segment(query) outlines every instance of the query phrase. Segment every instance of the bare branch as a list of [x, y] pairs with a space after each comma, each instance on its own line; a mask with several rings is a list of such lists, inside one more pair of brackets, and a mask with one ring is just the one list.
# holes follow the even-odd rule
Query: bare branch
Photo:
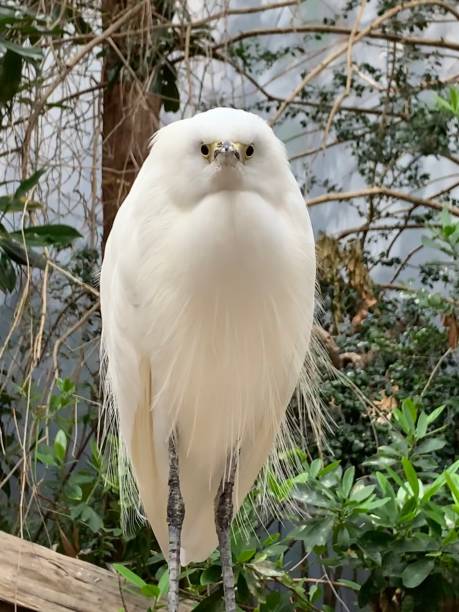
[[31, 114], [25, 131], [22, 149], [22, 169], [23, 179], [27, 176], [28, 155], [31, 136], [37, 121], [49, 97], [71, 72], [78, 63], [91, 52], [93, 48], [111, 36], [120, 27], [144, 8], [145, 2], [140, 2], [127, 10], [110, 26], [99, 35], [95, 37], [77, 53], [74, 56], [65, 66], [65, 67], [55, 80], [48, 86], [42, 95], [37, 101]]
[[[296, 34], [320, 34], [351, 35], [353, 29], [341, 26], [330, 26], [319, 24], [309, 24], [296, 27], [272, 28], [259, 28], [242, 32], [213, 46], [211, 49], [215, 51], [249, 38], [277, 35]], [[360, 39], [364, 37], [372, 39], [385, 40], [402, 44], [418, 46], [423, 46], [450, 49], [454, 51], [459, 51], [459, 44], [452, 40], [445, 40], [441, 38], [432, 38], [408, 36], [399, 35], [380, 31], [371, 31], [362, 35], [365, 30], [361, 31], [357, 30], [354, 35]]]
[[459, 216], [459, 208], [454, 206], [450, 206], [431, 199], [427, 199], [416, 196], [384, 187], [373, 186], [359, 190], [347, 192], [339, 192], [327, 193], [307, 201], [308, 207], [316, 206], [327, 202], [351, 200], [356, 198], [380, 195], [410, 202], [419, 206], [423, 206], [441, 211], [445, 208], [454, 216]]
[[[331, 53], [321, 62], [307, 74], [281, 105], [270, 121], [271, 125], [275, 124], [282, 115], [288, 106], [312, 79], [322, 72], [326, 67], [347, 51], [348, 44], [344, 43]], [[422, 0], [413, 0], [402, 5], [395, 6], [376, 19], [363, 30], [355, 35], [354, 44], [363, 38], [368, 35], [386, 21], [401, 11], [424, 5], [437, 5], [453, 13], [459, 21], [459, 12], [445, 3], [440, 1]]]

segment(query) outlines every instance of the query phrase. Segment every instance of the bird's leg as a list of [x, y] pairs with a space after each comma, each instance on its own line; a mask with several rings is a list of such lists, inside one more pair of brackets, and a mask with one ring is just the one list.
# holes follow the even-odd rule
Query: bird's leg
[[215, 522], [219, 545], [222, 569], [225, 608], [226, 612], [236, 612], [234, 577], [232, 562], [230, 532], [230, 528], [233, 515], [233, 493], [237, 463], [237, 453], [234, 451], [227, 467], [227, 472], [224, 476], [220, 484], [215, 501]]
[[179, 606], [180, 553], [181, 541], [181, 531], [184, 518], [185, 510], [184, 504], [180, 488], [178, 455], [176, 441], [176, 436], [173, 432], [169, 439], [169, 477], [168, 481], [169, 491], [167, 510], [167, 521], [169, 529], [169, 557], [168, 561], [169, 575], [168, 612], [178, 612]]

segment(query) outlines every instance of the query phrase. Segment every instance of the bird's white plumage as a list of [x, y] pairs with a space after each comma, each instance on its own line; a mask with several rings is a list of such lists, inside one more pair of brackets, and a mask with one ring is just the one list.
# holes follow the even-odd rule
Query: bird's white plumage
[[[239, 507], [268, 456], [299, 377], [309, 343], [313, 317], [315, 280], [314, 239], [303, 197], [290, 170], [283, 145], [264, 121], [252, 114], [232, 109], [215, 109], [165, 127], [154, 136], [152, 149], [117, 216], [107, 243], [101, 275], [102, 343], [107, 362], [107, 381], [118, 420], [121, 442], [131, 463], [144, 509], [164, 553], [167, 549], [168, 439], [173, 427], [177, 430], [181, 487], [185, 508], [182, 538], [182, 563], [203, 559], [215, 548], [217, 540], [214, 524], [214, 500], [231, 448], [241, 449], [235, 492], [235, 505]], [[227, 167], [208, 162], [200, 153], [201, 144], [226, 140], [254, 145], [255, 155], [248, 161]]]

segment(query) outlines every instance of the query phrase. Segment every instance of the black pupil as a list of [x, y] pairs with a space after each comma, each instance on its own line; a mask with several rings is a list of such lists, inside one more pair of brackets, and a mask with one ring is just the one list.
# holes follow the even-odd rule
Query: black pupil
[[207, 156], [209, 153], [209, 149], [207, 145], [203, 144], [201, 147], [201, 151], [202, 155]]
[[254, 147], [251, 145], [249, 145], [246, 150], [246, 156], [249, 157], [253, 155], [254, 151]]

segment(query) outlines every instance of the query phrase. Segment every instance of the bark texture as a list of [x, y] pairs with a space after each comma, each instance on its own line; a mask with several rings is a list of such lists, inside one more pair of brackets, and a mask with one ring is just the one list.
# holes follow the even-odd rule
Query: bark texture
[[[148, 142], [158, 126], [162, 98], [150, 92], [154, 69], [154, 42], [149, 31], [152, 7], [146, 1], [144, 10], [137, 14], [123, 26], [119, 33], [106, 43], [102, 77], [104, 85], [103, 104], [102, 192], [103, 222], [103, 250], [118, 209], [127, 195], [138, 172], [148, 153]], [[134, 5], [139, 0], [103, 0], [103, 20], [104, 29], [125, 11]]]

